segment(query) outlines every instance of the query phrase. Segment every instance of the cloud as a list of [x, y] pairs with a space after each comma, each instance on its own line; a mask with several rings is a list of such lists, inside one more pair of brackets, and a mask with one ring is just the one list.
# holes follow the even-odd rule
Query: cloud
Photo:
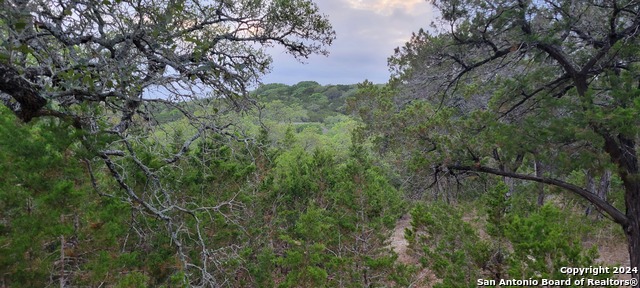
[[392, 11], [397, 9], [401, 9], [410, 14], [419, 14], [421, 9], [425, 6], [425, 0], [345, 0], [352, 8], [364, 10], [374, 11], [375, 13], [388, 15]]
[[281, 49], [276, 48], [267, 50], [273, 55], [274, 60], [272, 73], [263, 78], [264, 83], [276, 82], [290, 84], [294, 84], [300, 81], [311, 80], [324, 84], [349, 84], [361, 82], [367, 79], [375, 83], [385, 83], [389, 77], [387, 58], [392, 55], [394, 48], [403, 45], [410, 37], [412, 33], [422, 27], [427, 27], [433, 18], [430, 5], [423, 0], [317, 0], [320, 11], [328, 16], [337, 34], [337, 38], [332, 46], [328, 48], [330, 55], [326, 57], [315, 55], [302, 64], [295, 60]]

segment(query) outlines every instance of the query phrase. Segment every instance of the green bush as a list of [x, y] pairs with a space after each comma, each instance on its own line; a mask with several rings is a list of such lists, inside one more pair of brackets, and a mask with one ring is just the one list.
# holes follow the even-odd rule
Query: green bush
[[434, 287], [474, 287], [477, 279], [482, 278], [482, 268], [489, 257], [489, 245], [480, 239], [476, 230], [468, 223], [463, 220], [461, 210], [442, 202], [433, 202], [435, 203], [417, 205], [411, 212], [412, 220], [412, 228], [406, 231], [406, 236], [412, 248], [420, 257], [420, 261], [423, 266], [429, 269], [443, 281], [434, 285]]

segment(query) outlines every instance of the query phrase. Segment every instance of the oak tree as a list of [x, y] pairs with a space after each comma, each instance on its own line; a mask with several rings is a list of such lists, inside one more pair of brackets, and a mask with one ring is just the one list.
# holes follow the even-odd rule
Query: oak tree
[[[327, 54], [324, 48], [334, 40], [335, 34], [327, 19], [311, 0], [163, 0], [159, 1], [139, 0], [34, 0], [2, 0], [0, 6], [0, 101], [21, 120], [28, 122], [35, 118], [46, 118], [53, 122], [69, 123], [82, 134], [80, 142], [87, 152], [87, 166], [90, 173], [105, 171], [121, 191], [103, 191], [105, 196], [123, 200], [155, 221], [162, 221], [190, 284], [214, 286], [220, 285], [213, 272], [219, 260], [203, 236], [202, 220], [220, 212], [225, 217], [235, 209], [233, 197], [206, 204], [197, 196], [180, 193], [181, 162], [193, 144], [213, 135], [242, 143], [251, 141], [250, 137], [229, 131], [233, 125], [219, 115], [245, 109], [254, 102], [246, 96], [248, 88], [257, 83], [261, 75], [268, 72], [271, 61], [266, 48], [279, 45], [295, 57], [304, 58], [314, 54]], [[154, 114], [168, 109], [177, 111], [186, 119], [180, 128], [184, 136], [175, 138], [181, 143], [165, 143], [177, 133], [165, 131]], [[98, 187], [100, 177], [91, 177], [94, 186]]]

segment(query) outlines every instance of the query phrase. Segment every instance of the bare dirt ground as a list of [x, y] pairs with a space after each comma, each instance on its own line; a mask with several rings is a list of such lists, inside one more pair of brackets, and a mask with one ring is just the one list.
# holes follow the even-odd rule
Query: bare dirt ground
[[[626, 241], [619, 235], [608, 235], [597, 235], [594, 241], [585, 241], [584, 245], [587, 250], [595, 244], [598, 248], [599, 256], [595, 262], [602, 263], [602, 265], [611, 267], [618, 266], [629, 266], [630, 264], [628, 249]], [[628, 274], [619, 274], [615, 276], [619, 279], [629, 279], [632, 277]]]
[[593, 240], [585, 241], [583, 244], [586, 249], [591, 248], [594, 244], [598, 247], [599, 257], [596, 261], [608, 266], [627, 266], [630, 264], [626, 241], [619, 235], [596, 235]]
[[[398, 256], [398, 262], [402, 264], [420, 266], [418, 258], [410, 253], [409, 244], [405, 237], [405, 229], [411, 229], [411, 219], [409, 214], [405, 214], [398, 221], [389, 240], [390, 246]], [[422, 268], [417, 274], [414, 282], [408, 287], [420, 287], [429, 288], [433, 287], [433, 284], [438, 282], [439, 280], [433, 272], [428, 269]]]
[[396, 224], [396, 225], [390, 239], [390, 245], [394, 251], [394, 252], [398, 254], [398, 261], [403, 264], [412, 265], [418, 264], [418, 260], [408, 254], [408, 248], [409, 244], [405, 237], [405, 229], [410, 228], [411, 224], [411, 220], [409, 215], [405, 213], [401, 218]]
[[[599, 257], [596, 261], [606, 266], [629, 266], [629, 258], [626, 241], [618, 235], [613, 235], [606, 232], [594, 236], [593, 240], [583, 242], [585, 248], [589, 248], [594, 244], [598, 246], [599, 253]], [[408, 241], [405, 238], [405, 229], [411, 229], [411, 219], [409, 214], [404, 214], [397, 222], [389, 241], [390, 246], [398, 256], [398, 262], [402, 264], [420, 266], [418, 258], [410, 252]], [[414, 283], [409, 287], [419, 287], [432, 288], [433, 284], [440, 281], [434, 273], [428, 269], [423, 268], [418, 272]], [[489, 236], [484, 229], [484, 223], [477, 214], [477, 211], [470, 211], [463, 216], [463, 220], [471, 224], [478, 231], [479, 235], [482, 240], [488, 240]], [[619, 277], [624, 279], [630, 278], [629, 274]]]

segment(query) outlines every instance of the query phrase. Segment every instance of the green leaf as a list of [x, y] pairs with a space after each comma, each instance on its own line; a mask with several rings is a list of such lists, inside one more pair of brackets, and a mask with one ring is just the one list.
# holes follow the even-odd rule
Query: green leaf
[[84, 76], [82, 80], [83, 84], [87, 85], [93, 82], [92, 79], [92, 77], [88, 74]]
[[31, 48], [26, 45], [27, 44], [23, 44], [21, 45], [16, 49], [20, 52], [24, 54], [28, 54], [32, 52]]
[[24, 30], [27, 24], [26, 22], [18, 22], [14, 24], [14, 29], [15, 27], [16, 31], [20, 31]]
[[7, 63], [10, 58], [9, 54], [7, 53], [0, 52], [0, 62]]

